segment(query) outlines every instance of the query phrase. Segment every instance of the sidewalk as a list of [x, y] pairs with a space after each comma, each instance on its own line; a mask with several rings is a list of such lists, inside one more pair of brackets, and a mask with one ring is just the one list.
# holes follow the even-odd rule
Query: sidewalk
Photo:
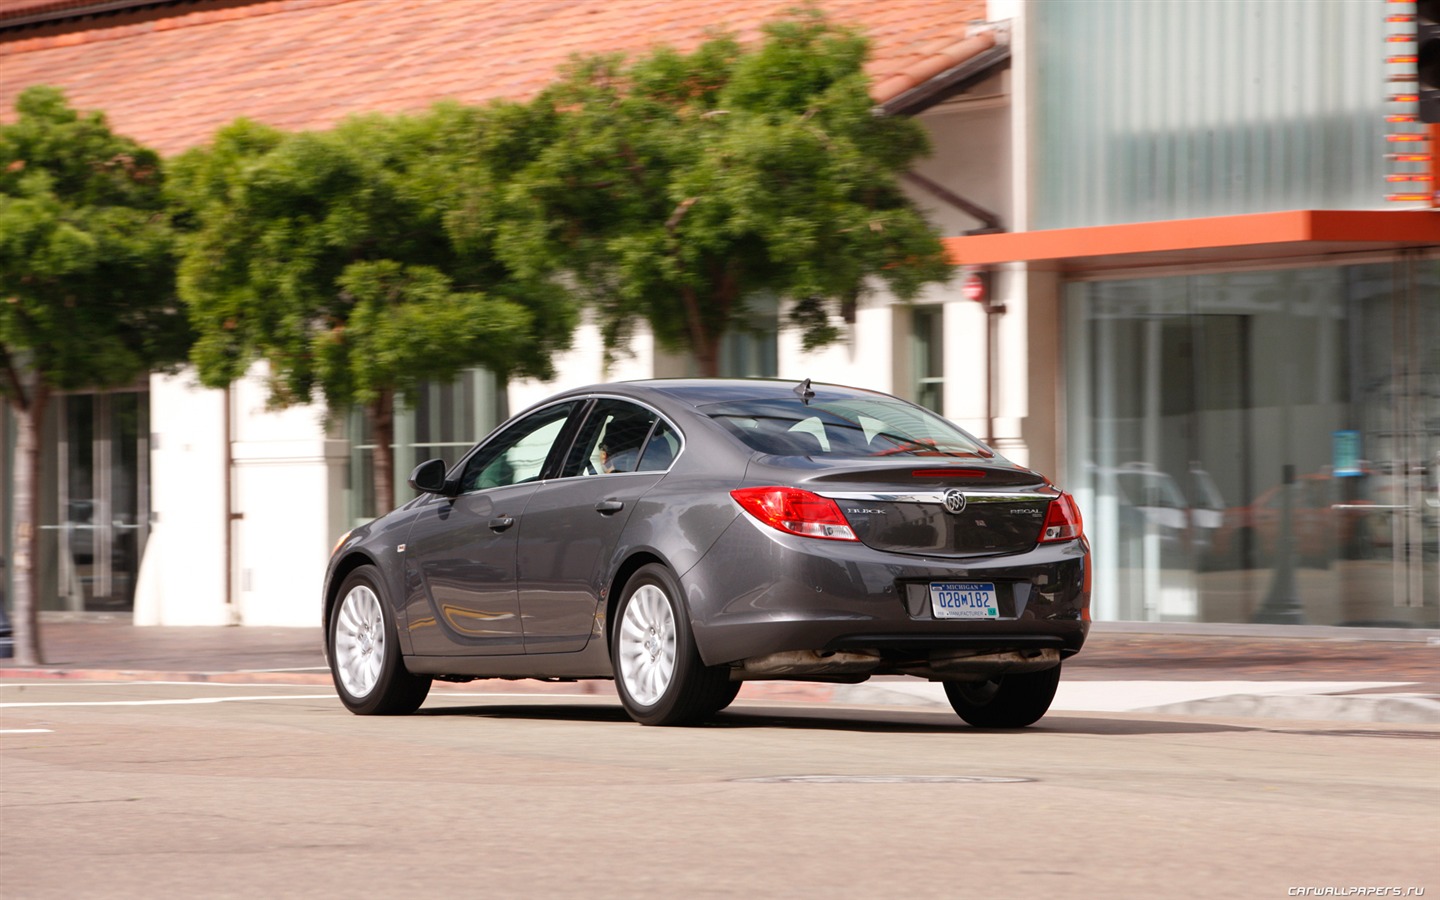
[[[1068, 661], [1053, 710], [1440, 724], [1440, 630], [1222, 626], [1150, 626], [1128, 623], [1096, 623], [1083, 652]], [[150, 680], [330, 684], [318, 628], [228, 627], [134, 627], [128, 617], [96, 614], [48, 614], [42, 618], [41, 639], [46, 667], [21, 670], [10, 659], [0, 659], [0, 679]], [[741, 696], [802, 701], [949, 707], [939, 685], [908, 678], [877, 677], [857, 686], [802, 682], [751, 682]], [[460, 689], [492, 693], [608, 694], [612, 688], [605, 682], [552, 683], [496, 680], [460, 685]]]

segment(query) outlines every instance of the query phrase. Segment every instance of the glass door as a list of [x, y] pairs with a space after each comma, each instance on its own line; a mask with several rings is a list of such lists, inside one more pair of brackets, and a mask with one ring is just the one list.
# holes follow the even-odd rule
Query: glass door
[[143, 392], [66, 395], [56, 405], [58, 451], [53, 474], [56, 503], [54, 518], [43, 527], [56, 559], [53, 602], [45, 604], [76, 611], [127, 611], [132, 608], [138, 568], [148, 530], [149, 511], [148, 394]]
[[1347, 576], [1342, 595], [1349, 599], [1352, 624], [1436, 626], [1440, 598], [1440, 430], [1440, 261], [1404, 257], [1392, 266], [1369, 266], [1352, 269], [1352, 402], [1357, 413], [1354, 432], [1336, 439], [1353, 442], [1356, 462], [1350, 469], [1360, 488], [1331, 507], [1355, 526], [1359, 560], [1345, 567]]

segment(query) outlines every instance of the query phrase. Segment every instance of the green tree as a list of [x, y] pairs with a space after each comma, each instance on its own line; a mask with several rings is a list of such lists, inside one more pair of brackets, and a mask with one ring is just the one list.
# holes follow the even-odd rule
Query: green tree
[[43, 665], [37, 621], [38, 491], [43, 461], [38, 447], [49, 399], [54, 391], [123, 386], [152, 370], [183, 360], [191, 336], [184, 313], [174, 294], [173, 236], [165, 212], [162, 169], [156, 153], [112, 132], [101, 112], [76, 113], [55, 88], [36, 86], [19, 95], [14, 123], [0, 126], [0, 391], [18, 421], [15, 490], [15, 547], [13, 569], [16, 657], [19, 665]]
[[647, 322], [664, 345], [692, 351], [704, 375], [718, 374], [720, 339], [746, 320], [746, 299], [768, 294], [786, 300], [808, 350], [837, 339], [836, 313], [852, 322], [855, 305], [881, 282], [898, 298], [910, 300], [928, 283], [944, 282], [952, 273], [937, 234], [898, 187], [897, 178], [928, 148], [925, 133], [913, 120], [875, 116], [863, 67], [868, 43], [852, 31], [832, 25], [816, 10], [804, 10], [766, 25], [763, 44], [748, 51], [729, 38], [712, 38], [688, 56], [665, 48], [631, 65], [615, 55], [578, 60], [532, 103], [532, 116], [554, 132], [547, 146], [517, 174], [507, 194], [509, 220], [499, 226], [499, 248], [520, 269], [558, 265], [597, 311], [609, 350], [620, 347], [636, 323]]
[[[569, 343], [576, 316], [560, 287], [543, 278], [522, 278], [497, 260], [483, 229], [474, 229], [462, 247], [449, 240], [444, 223], [458, 209], [461, 178], [498, 186], [480, 148], [510, 132], [512, 112], [447, 105], [413, 117], [354, 116], [330, 131], [288, 135], [242, 120], [220, 131], [212, 146], [187, 152], [173, 163], [172, 192], [186, 223], [179, 286], [200, 336], [191, 355], [204, 384], [219, 387], [237, 380], [257, 359], [269, 362], [271, 402], [279, 407], [323, 398], [331, 413], [362, 407], [375, 434], [375, 496], [382, 512], [393, 506], [393, 414], [396, 397], [412, 396], [423, 381], [453, 379], [465, 366], [484, 365], [501, 377], [551, 375], [551, 354]], [[479, 189], [465, 194], [469, 204], [486, 202]]]

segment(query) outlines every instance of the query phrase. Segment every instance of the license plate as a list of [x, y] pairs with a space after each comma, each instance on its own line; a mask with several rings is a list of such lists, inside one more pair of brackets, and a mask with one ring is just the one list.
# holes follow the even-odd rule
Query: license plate
[[938, 619], [999, 619], [998, 598], [994, 583], [982, 582], [930, 582], [929, 589], [933, 616]]

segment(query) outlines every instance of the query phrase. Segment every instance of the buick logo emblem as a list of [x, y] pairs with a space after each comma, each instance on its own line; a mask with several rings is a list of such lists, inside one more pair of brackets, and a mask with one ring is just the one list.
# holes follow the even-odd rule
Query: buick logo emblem
[[960, 490], [955, 489], [951, 489], [946, 491], [943, 498], [943, 504], [946, 511], [952, 514], [957, 514], [961, 512], [966, 508], [967, 500], [965, 496]]

